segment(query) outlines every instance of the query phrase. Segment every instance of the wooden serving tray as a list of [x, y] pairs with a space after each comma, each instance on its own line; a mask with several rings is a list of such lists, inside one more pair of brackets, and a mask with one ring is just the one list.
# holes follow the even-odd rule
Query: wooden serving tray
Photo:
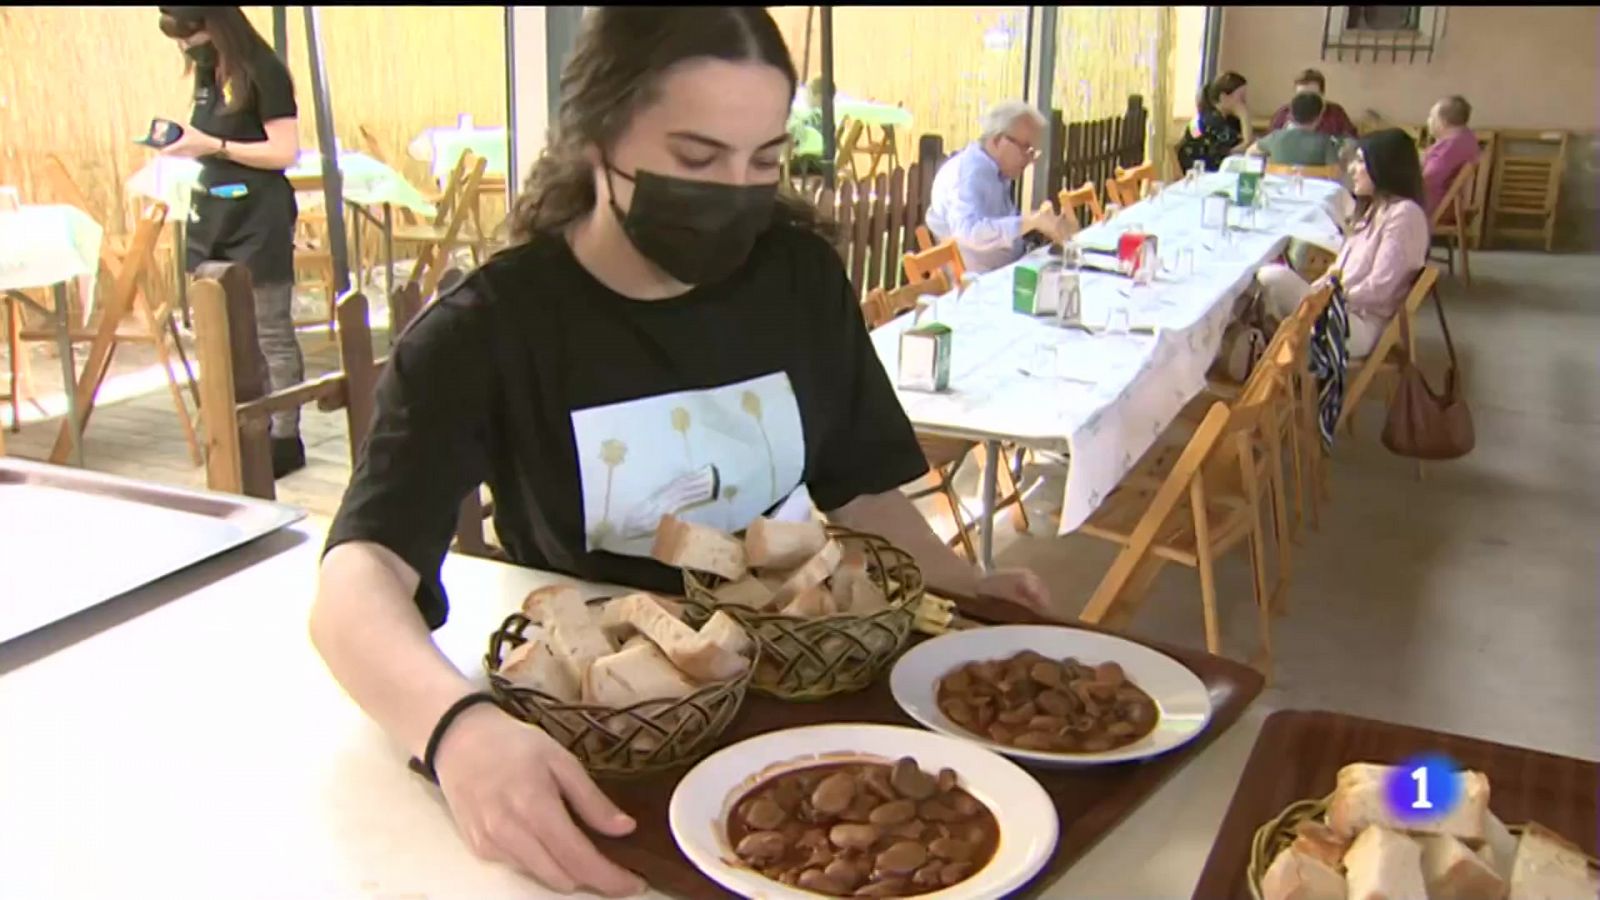
[[1274, 713], [1264, 723], [1194, 892], [1194, 898], [1250, 900], [1247, 877], [1252, 839], [1257, 829], [1295, 801], [1326, 796], [1332, 791], [1339, 768], [1360, 761], [1395, 765], [1414, 753], [1439, 751], [1466, 768], [1483, 772], [1490, 781], [1490, 809], [1506, 823], [1541, 822], [1593, 854], [1600, 831], [1600, 764], [1456, 735], [1328, 712], [1287, 710]]
[[[1263, 687], [1262, 675], [1243, 664], [1201, 652], [1151, 643], [1191, 668], [1209, 688], [1214, 714], [1204, 734], [1187, 746], [1155, 759], [1139, 763], [1071, 769], [1027, 768], [1051, 796], [1060, 817], [1060, 836], [1053, 857], [1027, 889], [1012, 896], [1037, 896], [1167, 779], [1231, 725]], [[635, 833], [619, 840], [595, 836], [600, 851], [644, 877], [654, 889], [679, 898], [722, 898], [735, 896], [704, 876], [680, 853], [670, 831], [667, 813], [671, 794], [683, 770], [604, 784], [613, 800], [639, 823]], [[918, 726], [893, 700], [886, 673], [866, 690], [808, 703], [781, 702], [752, 693], [718, 745], [725, 746], [756, 735], [780, 729], [832, 722], [864, 722]], [[962, 613], [987, 621], [1026, 624], [1052, 624], [1019, 608], [1000, 603], [962, 602]]]

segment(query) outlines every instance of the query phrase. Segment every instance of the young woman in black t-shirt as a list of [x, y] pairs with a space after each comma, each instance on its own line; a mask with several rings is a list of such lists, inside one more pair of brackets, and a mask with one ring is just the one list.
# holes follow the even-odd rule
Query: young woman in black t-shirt
[[[424, 311], [399, 341], [379, 387], [374, 425], [330, 534], [311, 624], [313, 640], [340, 684], [399, 742], [419, 757], [443, 712], [474, 689], [429, 638], [449, 611], [439, 573], [460, 500], [484, 480], [494, 490], [496, 533], [517, 563], [659, 591], [681, 592], [678, 573], [649, 559], [652, 533], [662, 511], [733, 531], [774, 510], [822, 508], [831, 520], [884, 536], [916, 556], [929, 584], [946, 593], [997, 597], [1044, 610], [1050, 602], [1038, 577], [1020, 569], [981, 575], [940, 542], [898, 487], [926, 473], [926, 462], [865, 330], [856, 292], [806, 206], [778, 194], [779, 164], [796, 77], [779, 30], [762, 7], [600, 7], [591, 11], [564, 74], [559, 123], [512, 213], [518, 241]], [[510, 863], [558, 890], [585, 888], [616, 895], [638, 889], [636, 879], [601, 856], [574, 823], [569, 808], [595, 831], [619, 837], [634, 827], [555, 741], [489, 705], [476, 705], [447, 726], [434, 756], [440, 784], [461, 833], [480, 856]]]
[[1247, 103], [1247, 82], [1243, 76], [1230, 70], [1202, 88], [1197, 98], [1197, 112], [1177, 150], [1180, 164], [1186, 172], [1197, 161], [1202, 163], [1208, 171], [1216, 171], [1227, 156], [1252, 144], [1253, 133]]
[[[304, 380], [303, 356], [293, 328], [293, 233], [297, 211], [293, 192], [284, 173], [299, 157], [297, 110], [290, 73], [237, 7], [161, 7], [160, 30], [183, 48], [194, 73], [193, 112], [180, 139], [159, 151], [165, 155], [198, 158], [203, 168], [194, 200], [194, 217], [187, 226], [187, 269], [213, 259], [246, 263], [252, 275], [259, 342], [274, 391]], [[297, 408], [272, 414], [271, 427], [274, 474], [278, 478], [305, 465]]]

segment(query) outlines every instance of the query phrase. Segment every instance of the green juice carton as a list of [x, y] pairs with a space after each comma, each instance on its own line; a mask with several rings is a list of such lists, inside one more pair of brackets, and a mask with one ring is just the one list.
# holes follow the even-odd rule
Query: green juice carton
[[1248, 208], [1255, 205], [1257, 194], [1259, 190], [1262, 177], [1261, 172], [1249, 171], [1239, 172], [1234, 201], [1237, 206]]
[[950, 364], [953, 346], [953, 332], [949, 326], [937, 321], [909, 327], [900, 337], [897, 385], [902, 389], [935, 392], [947, 391], [950, 381]]
[[1041, 272], [1045, 265], [1043, 261], [1025, 259], [1014, 266], [1013, 293], [1013, 308], [1015, 312], [1031, 316], [1043, 314], [1045, 310], [1039, 308], [1042, 300], [1039, 290], [1042, 281]]

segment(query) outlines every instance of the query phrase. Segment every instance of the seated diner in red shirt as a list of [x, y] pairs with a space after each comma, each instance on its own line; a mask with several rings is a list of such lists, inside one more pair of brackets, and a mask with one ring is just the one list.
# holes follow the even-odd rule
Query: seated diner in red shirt
[[1468, 125], [1471, 113], [1471, 104], [1458, 94], [1437, 101], [1430, 110], [1427, 122], [1428, 133], [1435, 139], [1424, 153], [1422, 164], [1426, 212], [1431, 218], [1442, 201], [1450, 186], [1463, 167], [1477, 162], [1479, 157], [1478, 139]]
[[[1353, 138], [1357, 137], [1357, 129], [1341, 105], [1326, 99], [1326, 79], [1320, 71], [1313, 69], [1305, 69], [1297, 76], [1294, 84], [1295, 94], [1314, 93], [1324, 98], [1324, 110], [1316, 126], [1317, 131], [1330, 137]], [[1290, 104], [1286, 103], [1274, 113], [1270, 126], [1270, 132], [1285, 128], [1291, 120]]]

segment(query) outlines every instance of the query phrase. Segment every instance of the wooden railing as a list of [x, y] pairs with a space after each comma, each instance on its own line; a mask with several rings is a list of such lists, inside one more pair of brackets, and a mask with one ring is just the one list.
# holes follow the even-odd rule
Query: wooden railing
[[1051, 120], [1051, 155], [1045, 169], [1049, 196], [1054, 197], [1063, 189], [1076, 188], [1091, 180], [1101, 191], [1106, 180], [1112, 178], [1117, 166], [1131, 168], [1144, 162], [1148, 113], [1141, 95], [1131, 95], [1123, 115], [1083, 122], [1065, 123], [1060, 110], [1053, 110]]
[[925, 222], [934, 174], [944, 158], [941, 138], [931, 135], [921, 140], [918, 161], [905, 168], [897, 167], [868, 181], [842, 183], [834, 190], [814, 189], [808, 198], [833, 225], [835, 247], [844, 263], [851, 282], [862, 297], [875, 288], [893, 289], [905, 282], [901, 261], [905, 253], [917, 250], [915, 230]]

